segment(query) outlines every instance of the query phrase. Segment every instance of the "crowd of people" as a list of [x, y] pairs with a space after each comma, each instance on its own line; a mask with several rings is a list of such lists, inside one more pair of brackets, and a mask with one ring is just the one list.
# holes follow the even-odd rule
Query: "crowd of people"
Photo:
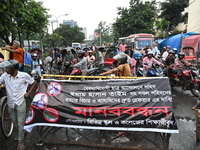
[[[52, 49], [49, 51], [45, 51], [43, 61], [41, 60], [36, 52], [31, 53], [31, 69], [36, 71], [39, 76], [42, 77], [42, 70], [46, 64], [50, 64], [55, 67], [59, 70], [63, 69], [66, 62], [71, 62], [70, 67], [79, 69], [82, 71], [82, 75], [85, 76], [88, 70], [95, 67], [101, 70], [98, 76], [103, 76], [111, 74], [115, 74], [117, 76], [137, 76], [137, 68], [138, 62], [143, 68], [143, 76], [146, 77], [150, 68], [151, 68], [154, 63], [160, 66], [164, 71], [164, 68], [168, 77], [171, 71], [181, 74], [182, 69], [185, 65], [187, 66], [192, 65], [184, 59], [185, 54], [181, 52], [177, 55], [177, 49], [168, 46], [162, 51], [158, 50], [157, 44], [155, 42], [152, 47], [148, 46], [143, 48], [139, 53], [135, 52], [130, 46], [126, 45], [123, 40], [122, 43], [117, 47], [112, 42], [107, 48], [101, 47], [97, 47], [94, 43], [89, 47], [84, 49], [78, 48], [75, 49], [65, 48], [61, 50], [57, 48]], [[11, 60], [4, 60], [1, 58], [0, 68], [4, 68], [5, 72], [4, 74], [0, 76], [0, 84], [5, 84], [6, 88], [9, 110], [10, 115], [13, 122], [18, 129], [18, 135], [16, 139], [18, 142], [18, 148], [19, 150], [24, 148], [24, 142], [23, 144], [24, 134], [23, 128], [24, 124], [26, 115], [26, 103], [25, 98], [29, 96], [36, 84], [36, 80], [35, 82], [28, 73], [23, 72], [24, 58], [24, 50], [20, 46], [19, 41], [14, 41], [12, 46], [7, 45], [0, 49], [8, 51], [11, 53]], [[105, 71], [103, 70], [105, 62], [109, 59], [113, 59], [112, 69]], [[57, 85], [53, 85], [56, 86], [50, 90], [52, 94], [60, 91], [57, 89]], [[44, 104], [38, 103], [37, 106], [42, 108]], [[27, 93], [27, 86], [29, 83], [31, 85]], [[175, 80], [180, 81], [176, 77]], [[44, 98], [43, 94], [41, 98]]]
[[[122, 43], [117, 47], [112, 42], [107, 48], [103, 47], [97, 47], [94, 43], [89, 47], [81, 50], [80, 48], [72, 49], [66, 49], [68, 48], [62, 50], [56, 49], [50, 51], [48, 56], [46, 57], [44, 62], [50, 63], [54, 60], [53, 66], [57, 66], [57, 68], [61, 70], [64, 68], [65, 62], [73, 62], [71, 66], [80, 69], [83, 73], [83, 75], [86, 75], [87, 70], [91, 68], [100, 68], [101, 72], [99, 75], [104, 75], [113, 74], [121, 76], [137, 76], [137, 71], [138, 67], [142, 67], [143, 71], [142, 76], [148, 76], [148, 70], [152, 68], [154, 63], [160, 66], [157, 70], [157, 75], [164, 74], [169, 76], [169, 72], [171, 71], [179, 73], [185, 64], [186, 66], [191, 65], [184, 58], [185, 54], [181, 52], [181, 53], [177, 54], [177, 48], [171, 48], [170, 46], [164, 47], [164, 50], [162, 51], [159, 50], [156, 43], [153, 43], [153, 46], [147, 46], [142, 49], [139, 53], [134, 51], [130, 46], [126, 45], [123, 40]], [[112, 70], [109, 70], [109, 72], [105, 72], [103, 68], [105, 63], [108, 59], [113, 59], [115, 60], [112, 66]], [[126, 67], [118, 68], [121, 64], [127, 64]], [[125, 57], [122, 62], [122, 57]], [[178, 78], [174, 80], [178, 80]]]

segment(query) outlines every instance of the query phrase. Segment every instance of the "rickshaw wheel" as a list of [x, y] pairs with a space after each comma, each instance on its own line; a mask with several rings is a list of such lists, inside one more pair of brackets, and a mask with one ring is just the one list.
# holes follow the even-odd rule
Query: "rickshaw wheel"
[[8, 138], [9, 137], [10, 137], [13, 131], [14, 126], [13, 122], [12, 122], [9, 114], [8, 109], [7, 99], [6, 99], [3, 104], [2, 108], [1, 112], [2, 110], [2, 116], [0, 121], [1, 127], [2, 132], [4, 136]]

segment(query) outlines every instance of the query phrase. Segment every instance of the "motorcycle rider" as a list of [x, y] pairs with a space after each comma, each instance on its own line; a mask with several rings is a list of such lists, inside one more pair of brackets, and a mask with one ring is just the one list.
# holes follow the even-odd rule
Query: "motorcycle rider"
[[171, 49], [175, 52], [174, 53], [175, 58], [178, 58], [177, 49], [175, 48]]
[[111, 43], [110, 46], [111, 47], [107, 49], [105, 57], [108, 58], [112, 58], [119, 53], [119, 50], [116, 48], [114, 43]]
[[32, 56], [31, 67], [33, 71], [34, 69], [39, 76], [40, 78], [42, 75], [41, 71], [42, 65], [42, 61], [36, 57], [38, 57], [39, 56], [35, 53], [32, 53]]
[[117, 60], [119, 66], [115, 68], [109, 70], [100, 74], [99, 75], [101, 76], [110, 74], [115, 73], [116, 73], [116, 76], [131, 76], [131, 72], [129, 63], [128, 62], [128, 58], [126, 54], [124, 53], [120, 53], [113, 57], [115, 60]]
[[[184, 67], [185, 66], [190, 66], [191, 64], [183, 57], [185, 57], [185, 53], [184, 52], [180, 52], [178, 55], [178, 58], [175, 59], [174, 64], [173, 71], [177, 73], [178, 76], [180, 76], [182, 72], [182, 70]], [[178, 77], [173, 79], [177, 80], [175, 81], [179, 81]]]
[[170, 46], [168, 46], [167, 45], [166, 50], [162, 55], [163, 62], [164, 61], [165, 61], [167, 57], [170, 50]]
[[160, 51], [158, 50], [157, 43], [153, 43], [152, 51], [153, 53], [154, 58], [158, 60], [160, 55]]
[[93, 68], [93, 64], [95, 60], [95, 56], [94, 56], [92, 51], [90, 50], [88, 53], [90, 54], [86, 57], [87, 61], [89, 67], [87, 68]]
[[87, 73], [88, 68], [87, 67], [87, 61], [85, 57], [83, 56], [85, 55], [84, 51], [80, 50], [77, 52], [78, 56], [78, 60], [79, 62], [74, 65], [69, 66], [72, 67], [74, 67], [82, 71], [82, 76], [85, 76]]
[[171, 72], [173, 68], [175, 59], [174, 55], [174, 51], [172, 50], [170, 50], [168, 55], [164, 63], [164, 64], [166, 68], [166, 72], [168, 77], [169, 77], [169, 72]]
[[147, 53], [147, 57], [144, 57], [143, 60], [143, 77], [146, 77], [147, 75], [147, 71], [148, 73], [149, 68], [151, 68], [153, 63], [155, 63], [159, 65], [162, 65], [164, 68], [164, 65], [160, 62], [153, 58], [153, 53], [154, 52], [150, 51]]

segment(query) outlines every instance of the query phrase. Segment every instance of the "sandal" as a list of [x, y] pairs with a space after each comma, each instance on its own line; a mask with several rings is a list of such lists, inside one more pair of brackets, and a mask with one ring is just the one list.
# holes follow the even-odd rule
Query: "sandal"
[[25, 149], [24, 142], [22, 141], [18, 141], [18, 143], [17, 150], [24, 150]]

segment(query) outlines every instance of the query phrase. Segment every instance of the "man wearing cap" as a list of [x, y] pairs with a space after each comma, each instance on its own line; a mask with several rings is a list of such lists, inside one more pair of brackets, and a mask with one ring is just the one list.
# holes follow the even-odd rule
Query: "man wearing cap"
[[[8, 111], [11, 117], [12, 121], [17, 128], [18, 130], [18, 137], [17, 135], [18, 144], [17, 149], [22, 150], [20, 149], [24, 149], [24, 142], [23, 144], [24, 136], [24, 129], [23, 131], [24, 124], [26, 117], [26, 102], [25, 98], [26, 98], [30, 95], [34, 88], [36, 84], [36, 81], [28, 74], [27, 73], [18, 71], [19, 67], [18, 62], [17, 60], [11, 60], [7, 61], [7, 60], [0, 63], [0, 68], [4, 68], [5, 69], [5, 73], [3, 73], [0, 77], [0, 84], [5, 84], [6, 88], [7, 99], [8, 107]], [[31, 85], [27, 93], [27, 89], [29, 83]]]
[[6, 47], [2, 47], [2, 50], [6, 50], [10, 52], [12, 55], [12, 59], [17, 60], [19, 65], [19, 71], [23, 71], [24, 57], [24, 51], [21, 47], [20, 49], [20, 43], [18, 41], [14, 41], [13, 44], [13, 46], [9, 46], [7, 45]]
[[166, 49], [167, 50], [163, 53], [162, 57], [163, 61], [165, 61], [169, 53], [170, 47], [171, 46], [167, 46]]

